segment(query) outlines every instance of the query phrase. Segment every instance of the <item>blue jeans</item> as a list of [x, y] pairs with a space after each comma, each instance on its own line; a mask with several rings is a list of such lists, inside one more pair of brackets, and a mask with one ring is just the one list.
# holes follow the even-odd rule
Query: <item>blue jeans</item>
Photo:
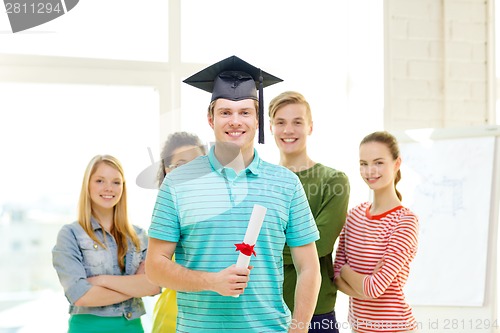
[[318, 315], [313, 315], [311, 322], [310, 328], [308, 332], [311, 333], [339, 333], [338, 325], [336, 319], [334, 310], [332, 312], [324, 314]]

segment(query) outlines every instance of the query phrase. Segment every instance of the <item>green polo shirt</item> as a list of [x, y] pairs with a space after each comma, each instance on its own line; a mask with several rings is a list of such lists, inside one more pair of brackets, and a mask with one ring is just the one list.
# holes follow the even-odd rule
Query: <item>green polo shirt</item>
[[[346, 217], [350, 190], [348, 177], [342, 172], [317, 163], [309, 169], [296, 173], [303, 186], [313, 215], [321, 237], [316, 243], [319, 257], [322, 280], [316, 308], [314, 314], [323, 314], [331, 312], [334, 308], [336, 300], [337, 289], [333, 279], [333, 264], [332, 255], [334, 244], [342, 229]], [[284, 298], [289, 308], [293, 311], [296, 280], [296, 271], [292, 261], [289, 248], [285, 246], [284, 255]]]

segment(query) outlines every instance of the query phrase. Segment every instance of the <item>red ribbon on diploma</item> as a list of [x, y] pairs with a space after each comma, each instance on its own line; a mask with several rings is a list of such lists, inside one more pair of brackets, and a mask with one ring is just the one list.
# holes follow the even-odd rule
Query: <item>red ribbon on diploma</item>
[[254, 250], [254, 246], [256, 245], [250, 245], [243, 242], [244, 243], [236, 244], [235, 243], [236, 249], [236, 251], [240, 251], [243, 254], [247, 256], [251, 256], [252, 254], [255, 256], [256, 256], [256, 252]]

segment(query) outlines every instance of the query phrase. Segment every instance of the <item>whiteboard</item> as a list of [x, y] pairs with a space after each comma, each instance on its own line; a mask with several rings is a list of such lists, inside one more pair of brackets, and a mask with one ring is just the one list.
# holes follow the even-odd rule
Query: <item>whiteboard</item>
[[403, 205], [415, 212], [419, 218], [419, 246], [417, 254], [412, 264], [409, 278], [404, 290], [408, 302], [413, 305], [442, 306], [483, 306], [486, 283], [489, 220], [494, 168], [495, 136], [477, 137], [431, 140], [400, 143], [402, 162], [402, 179], [398, 185], [398, 190], [403, 194]]

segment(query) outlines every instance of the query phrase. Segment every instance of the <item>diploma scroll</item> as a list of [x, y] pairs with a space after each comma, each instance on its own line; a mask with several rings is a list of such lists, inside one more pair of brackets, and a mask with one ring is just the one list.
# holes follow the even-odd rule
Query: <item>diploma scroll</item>
[[249, 266], [250, 260], [252, 254], [256, 256], [254, 249], [255, 244], [261, 229], [266, 212], [268, 208], [255, 204], [253, 208], [252, 212], [244, 238], [243, 243], [235, 244], [236, 248], [236, 251], [240, 251], [239, 255], [237, 260], [236, 267], [241, 268], [246, 268]]
[[250, 262], [250, 258], [252, 254], [256, 256], [254, 249], [255, 244], [261, 229], [263, 222], [267, 209], [265, 207], [255, 204], [253, 209], [247, 229], [244, 238], [243, 243], [239, 244], [235, 244], [237, 249], [235, 250], [240, 252], [236, 265], [236, 267], [243, 268], [247, 268]]

